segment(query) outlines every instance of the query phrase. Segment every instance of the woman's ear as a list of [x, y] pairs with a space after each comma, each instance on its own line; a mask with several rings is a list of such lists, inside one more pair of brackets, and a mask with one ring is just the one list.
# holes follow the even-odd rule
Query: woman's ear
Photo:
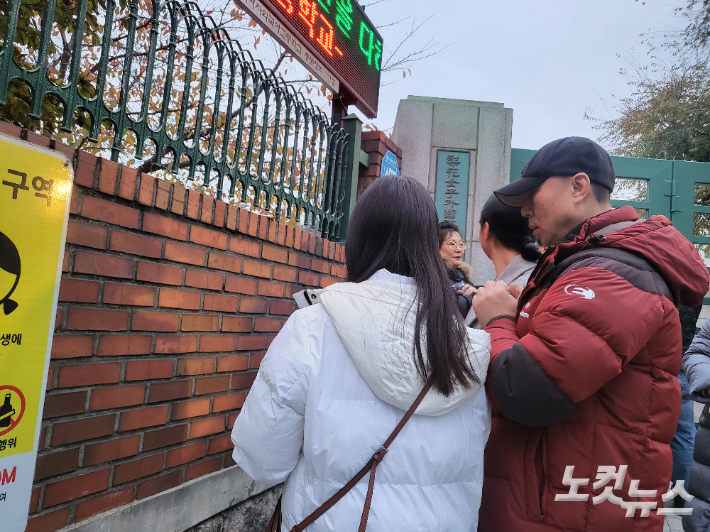
[[482, 242], [488, 239], [489, 235], [490, 228], [488, 222], [484, 222], [480, 224], [479, 233], [479, 241]]

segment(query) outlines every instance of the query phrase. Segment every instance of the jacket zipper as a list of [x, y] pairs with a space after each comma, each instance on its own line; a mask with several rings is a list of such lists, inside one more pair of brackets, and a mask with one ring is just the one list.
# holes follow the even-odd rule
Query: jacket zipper
[[542, 466], [542, 481], [540, 489], [539, 500], [540, 513], [541, 521], [544, 522], [546, 517], [547, 489], [547, 470], [548, 466], [546, 448], [546, 432], [544, 431], [541, 438]]

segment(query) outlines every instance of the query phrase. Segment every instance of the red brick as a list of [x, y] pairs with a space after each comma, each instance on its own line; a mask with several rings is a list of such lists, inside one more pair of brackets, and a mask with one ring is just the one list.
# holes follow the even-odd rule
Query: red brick
[[283, 297], [284, 293], [284, 283], [276, 283], [264, 281], [259, 281], [258, 294], [263, 296], [276, 297]]
[[182, 322], [181, 331], [210, 331], [215, 332], [219, 330], [219, 316], [215, 315], [187, 314], [182, 315]]
[[141, 458], [117, 465], [115, 469], [113, 481], [114, 486], [158, 473], [163, 470], [164, 454], [156, 454], [151, 456]]
[[168, 405], [163, 406], [151, 407], [133, 410], [121, 413], [119, 421], [119, 431], [127, 431], [154, 426], [162, 425], [167, 423], [168, 415]]
[[94, 336], [54, 336], [51, 353], [51, 359], [61, 359], [93, 356]]
[[261, 217], [257, 214], [252, 211], [249, 215], [249, 223], [248, 234], [253, 237], [256, 237], [258, 233], [259, 223]]
[[273, 279], [277, 280], [289, 282], [296, 282], [297, 278], [298, 271], [296, 269], [283, 267], [279, 266], [274, 266], [273, 271]]
[[269, 305], [269, 314], [276, 315], [291, 315], [294, 311], [294, 303], [287, 301], [271, 301]]
[[228, 206], [227, 222], [226, 224], [228, 229], [235, 231], [237, 222], [238, 210], [239, 210], [237, 206], [230, 204]]
[[203, 335], [200, 339], [200, 352], [231, 352], [234, 348], [234, 335], [211, 335], [207, 336]]
[[158, 179], [156, 183], [157, 189], [155, 200], [155, 207], [162, 210], [166, 210], [168, 209], [171, 193], [172, 184], [168, 183], [168, 182], [161, 179]]
[[52, 390], [53, 386], [54, 378], [54, 367], [50, 367], [48, 370], [47, 378], [45, 386], [47, 391]]
[[256, 371], [251, 371], [246, 373], [238, 373], [232, 376], [232, 390], [241, 390], [245, 388], [248, 388], [254, 383], [254, 379], [256, 379]]
[[211, 252], [209, 255], [208, 264], [208, 268], [229, 271], [235, 273], [240, 273], [242, 265], [242, 258]]
[[149, 401], [151, 403], [165, 401], [171, 401], [177, 399], [182, 399], [191, 396], [192, 392], [192, 380], [184, 380], [182, 381], [174, 381], [163, 383], [150, 384]]
[[34, 477], [36, 481], [74, 471], [78, 468], [79, 447], [76, 448], [44, 455], [38, 456], [36, 461]]
[[179, 262], [201, 266], [205, 264], [206, 252], [198, 248], [172, 242], [166, 242], [165, 247], [165, 259]]
[[310, 254], [314, 254], [317, 246], [317, 241], [321, 238], [319, 237], [314, 237], [309, 240], [309, 244], [308, 253]]
[[98, 302], [99, 286], [98, 282], [64, 278], [60, 282], [59, 301], [69, 302], [90, 303], [94, 303]]
[[215, 396], [213, 402], [213, 411], [214, 413], [238, 409], [243, 407], [245, 399], [245, 393], [232, 393], [227, 395]]
[[201, 375], [214, 373], [215, 369], [215, 361], [214, 357], [202, 357], [198, 358], [178, 358], [176, 376], [190, 375]]
[[55, 317], [55, 324], [54, 329], [56, 330], [61, 328], [62, 327], [64, 314], [64, 309], [60, 308], [58, 308]]
[[310, 267], [311, 259], [304, 255], [299, 254], [291, 252], [289, 255], [288, 264], [291, 266], [295, 266], [302, 269], [309, 269]]
[[[78, 504], [76, 511], [76, 522], [84, 520], [96, 515], [129, 503], [133, 501], [134, 486], [129, 486], [119, 490], [114, 491], [89, 499]], [[123, 178], [120, 183], [123, 184]], [[126, 167], [123, 170], [125, 173]]]
[[186, 482], [194, 479], [217, 471], [222, 468], [222, 457], [216, 457], [216, 458], [209, 460], [187, 467], [185, 474], [185, 480]]
[[96, 156], [82, 150], [78, 150], [77, 155], [77, 163], [74, 180], [74, 183], [92, 189], [94, 181], [97, 167], [98, 158]]
[[118, 194], [119, 197], [130, 201], [134, 201], [136, 189], [137, 177], [137, 170], [126, 166], [122, 166]]
[[253, 329], [253, 318], [246, 318], [238, 317], [224, 316], [222, 320], [222, 332], [251, 332]]
[[134, 435], [126, 437], [113, 439], [86, 446], [84, 451], [83, 462], [84, 467], [112, 461], [138, 454], [140, 442], [140, 435]]
[[180, 216], [183, 216], [185, 211], [185, 205], [186, 189], [180, 185], [174, 183], [173, 188], [172, 198], [171, 209], [170, 207], [171, 212]]
[[249, 221], [250, 213], [249, 211], [239, 208], [239, 215], [238, 226], [237, 228], [240, 233], [247, 233]]
[[178, 328], [178, 314], [156, 312], [134, 311], [132, 321], [132, 330], [139, 331], [177, 332]]
[[196, 221], [199, 217], [200, 199], [202, 195], [198, 192], [193, 190], [188, 190], [188, 198], [187, 211], [186, 216]]
[[229, 313], [237, 312], [239, 301], [239, 297], [221, 295], [205, 294], [204, 300], [203, 309], [207, 311], [213, 311]]
[[224, 227], [225, 223], [225, 218], [226, 208], [227, 204], [223, 201], [215, 201], [215, 208], [214, 219], [213, 224], [217, 227]]
[[267, 301], [262, 299], [257, 299], [241, 298], [240, 311], [244, 313], [266, 313], [267, 309]]
[[199, 378], [195, 380], [195, 395], [203, 395], [205, 394], [226, 391], [230, 389], [230, 378], [227, 374], [223, 376]]
[[99, 227], [73, 220], [69, 220], [67, 230], [66, 243], [71, 244], [99, 249], [106, 249], [108, 230], [104, 227]]
[[74, 262], [74, 273], [80, 273], [91, 274], [101, 276], [113, 277], [131, 279], [133, 275], [133, 261], [130, 259], [92, 252], [77, 250]]
[[129, 228], [137, 229], [139, 225], [139, 216], [140, 212], [136, 209], [124, 206], [111, 201], [107, 201], [90, 196], [84, 196], [82, 202], [82, 208], [81, 213], [84, 217], [105, 222], [116, 225]]
[[221, 356], [217, 357], [217, 372], [232, 372], [246, 370], [248, 367], [248, 355], [230, 355], [226, 356]]
[[273, 243], [276, 243], [278, 221], [272, 219], [272, 220], [269, 221], [269, 225], [268, 240]]
[[141, 385], [135, 385], [133, 386], [126, 386], [96, 389], [91, 390], [90, 405], [90, 410], [99, 410], [135, 406], [143, 403], [145, 395], [145, 386]]
[[201, 214], [200, 219], [203, 223], [211, 224], [213, 215], [214, 205], [215, 201], [213, 197], [207, 195], [203, 195], [202, 204]]
[[298, 292], [303, 290], [303, 288], [297, 285], [286, 285], [285, 290], [285, 297], [287, 300], [291, 300], [293, 298], [294, 294]]
[[260, 354], [252, 354], [250, 357], [250, 369], [258, 369], [265, 355], [266, 354], [262, 353]]
[[175, 285], [182, 285], [183, 270], [180, 268], [161, 264], [139, 261], [138, 264], [136, 279], [139, 281], [143, 281], [162, 284]]
[[327, 274], [330, 272], [330, 267], [328, 263], [324, 261], [313, 259], [311, 262], [311, 269], [320, 273]]
[[188, 224], [163, 216], [157, 215], [150, 213], [144, 213], [142, 227], [143, 231], [167, 237], [172, 239], [186, 241], [187, 237]]
[[201, 294], [198, 292], [194, 292], [161, 288], [159, 294], [159, 307], [184, 309], [199, 310], [201, 302]]
[[[0, 121], [0, 132], [10, 136], [16, 139], [20, 139], [22, 134], [22, 129], [14, 125], [4, 121]], [[71, 162], [72, 157], [68, 157]]]
[[310, 235], [306, 231], [302, 231], [301, 248], [302, 251], [307, 252], [309, 251], [309, 238], [312, 236]]
[[200, 459], [206, 455], [206, 445], [204, 441], [181, 447], [168, 451], [166, 462], [166, 468], [170, 468]]
[[91, 363], [89, 364], [80, 364], [64, 366], [59, 369], [59, 374], [58, 387], [62, 388], [114, 383], [120, 382], [121, 363]]
[[106, 194], [115, 195], [118, 178], [119, 164], [115, 162], [102, 158], [100, 161], [100, 170], [98, 184], [98, 190]]
[[236, 350], [245, 350], [250, 351], [255, 350], [264, 349], [265, 345], [265, 339], [266, 339], [264, 335], [259, 335], [255, 336], [237, 336]]
[[312, 286], [319, 286], [319, 278], [317, 274], [313, 274], [308, 272], [300, 271], [299, 274], [299, 283], [302, 284]]
[[223, 282], [223, 275], [190, 269], [188, 269], [185, 278], [185, 286], [214, 290], [222, 290]]
[[230, 292], [248, 295], [256, 295], [256, 281], [252, 279], [248, 279], [232, 276], [227, 276], [225, 284], [225, 291]]
[[232, 237], [229, 242], [229, 249], [234, 252], [243, 255], [259, 258], [260, 254], [260, 247], [259, 243], [240, 238]]
[[232, 430], [236, 420], [240, 412], [238, 411], [235, 412], [228, 415], [227, 425], [227, 429], [230, 431]]
[[108, 304], [139, 306], [148, 306], [152, 307], [155, 303], [155, 288], [151, 287], [136, 285], [113, 283], [108, 282], [104, 284], [103, 297], [103, 303]]
[[281, 327], [281, 320], [272, 318], [256, 318], [255, 323], [254, 332], [278, 332]]
[[321, 277], [320, 280], [320, 284], [321, 288], [325, 288], [332, 285], [337, 283], [338, 281], [337, 279], [330, 277]]
[[301, 249], [302, 237], [302, 230], [299, 228], [295, 228], [293, 245], [294, 249], [299, 250]]
[[66, 502], [107, 489], [109, 485], [110, 470], [109, 468], [89, 473], [47, 485], [45, 489], [43, 501], [43, 507], [47, 507]]
[[39, 503], [39, 499], [40, 489], [41, 488], [37, 487], [32, 489], [31, 496], [29, 511], [29, 515], [35, 513], [38, 511]]
[[161, 258], [162, 254], [162, 241], [158, 239], [154, 238], [137, 235], [137, 234], [114, 230], [112, 231], [110, 247], [110, 250], [124, 252], [129, 254], [157, 258]]
[[170, 378], [174, 376], [174, 364], [173, 359], [155, 359], [153, 360], [129, 361], [127, 364], [125, 378], [126, 381], [136, 381]]
[[279, 223], [278, 225], [277, 236], [277, 244], [281, 245], [282, 246], [286, 246], [286, 242], [287, 226], [283, 223]]
[[143, 451], [147, 451], [165, 447], [187, 441], [188, 426], [187, 424], [183, 424], [146, 432], [143, 441]]
[[[35, 517], [29, 519], [25, 532], [54, 532], [66, 526], [68, 517], [71, 508], [67, 507], [62, 509]], [[81, 149], [79, 153], [83, 153]]]
[[227, 451], [233, 449], [234, 445], [231, 440], [230, 434], [226, 434], [219, 436], [215, 437], [209, 440], [208, 445], [208, 450], [207, 454], [210, 455]]
[[45, 396], [44, 408], [42, 414], [44, 419], [57, 417], [80, 413], [85, 411], [85, 406], [87, 391], [48, 395]]
[[265, 240], [267, 239], [269, 218], [263, 215], [259, 215], [258, 238]]
[[197, 336], [156, 336], [155, 345], [155, 354], [191, 353], [197, 350]]
[[183, 470], [179, 470], [171, 473], [168, 473], [141, 483], [138, 486], [136, 499], [139, 500], [156, 494], [174, 487], [182, 483]]
[[151, 350], [151, 336], [124, 335], [118, 336], [101, 336], [99, 339], [98, 356], [110, 356], [139, 355], [150, 354]]
[[[154, 192], [156, 183], [156, 178], [147, 174], [141, 174], [140, 178], [139, 197], [138, 199], [140, 204], [151, 206], [153, 205]], [[144, 217], [145, 220], [145, 214]]]
[[225, 418], [222, 416], [203, 420], [193, 421], [190, 424], [190, 439], [194, 439], [215, 434], [220, 433], [225, 431]]
[[215, 248], [226, 250], [227, 248], [227, 234], [203, 228], [192, 224], [190, 232], [190, 241], [194, 243]]
[[70, 270], [70, 264], [72, 252], [69, 250], [65, 249], [63, 257], [62, 268], [62, 272], [69, 272]]
[[347, 272], [345, 268], [333, 264], [331, 267], [331, 274], [340, 278], [346, 278], [347, 274]]
[[265, 278], [271, 278], [271, 265], [269, 264], [249, 260], [245, 260], [243, 266], [243, 274], [248, 275]]
[[203, 416], [210, 413], [210, 398], [202, 398], [173, 404], [171, 411], [171, 420], [179, 420]]
[[79, 203], [82, 196], [80, 188], [73, 184], [72, 189], [72, 193], [70, 203], [70, 214], [79, 214]]

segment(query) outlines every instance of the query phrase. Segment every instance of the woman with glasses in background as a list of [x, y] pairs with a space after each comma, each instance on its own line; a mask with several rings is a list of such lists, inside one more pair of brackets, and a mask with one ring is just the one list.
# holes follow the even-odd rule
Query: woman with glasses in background
[[439, 223], [439, 237], [440, 253], [446, 267], [451, 283], [452, 288], [456, 295], [459, 310], [464, 318], [471, 308], [471, 302], [476, 290], [473, 285], [472, 272], [471, 266], [463, 261], [463, 255], [467, 245], [462, 239], [459, 227], [453, 222], [445, 221]]

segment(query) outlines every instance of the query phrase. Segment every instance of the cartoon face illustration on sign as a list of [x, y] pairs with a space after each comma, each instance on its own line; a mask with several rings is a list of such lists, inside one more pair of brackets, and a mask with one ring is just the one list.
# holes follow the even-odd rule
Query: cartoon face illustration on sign
[[18, 303], [10, 298], [19, 283], [21, 272], [21, 262], [19, 253], [13, 242], [4, 233], [0, 232], [0, 305], [5, 315], [9, 315], [18, 307]]

